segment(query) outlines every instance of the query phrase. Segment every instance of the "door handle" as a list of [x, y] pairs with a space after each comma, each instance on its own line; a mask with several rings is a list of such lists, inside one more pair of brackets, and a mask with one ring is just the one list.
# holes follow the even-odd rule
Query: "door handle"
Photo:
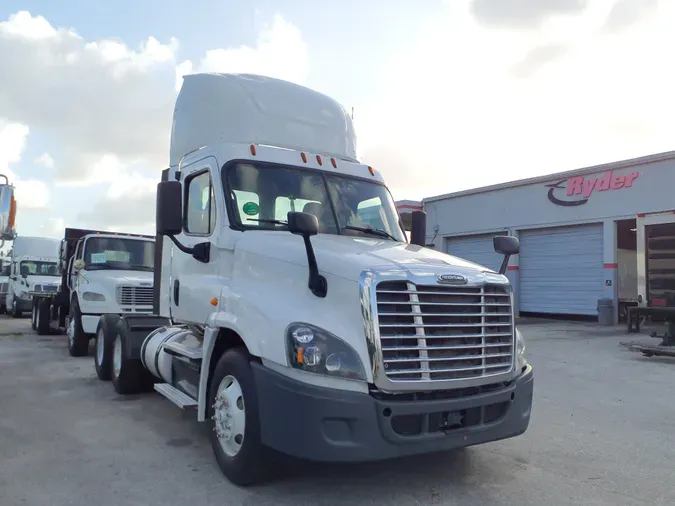
[[179, 304], [179, 297], [180, 283], [178, 279], [176, 279], [175, 281], [174, 279], [173, 294], [173, 298], [176, 306], [180, 305]]

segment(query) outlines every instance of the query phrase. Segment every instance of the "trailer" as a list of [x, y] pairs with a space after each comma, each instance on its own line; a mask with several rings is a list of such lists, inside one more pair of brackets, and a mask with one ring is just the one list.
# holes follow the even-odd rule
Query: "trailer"
[[495, 254], [504, 257], [498, 272], [425, 247], [425, 212], [415, 211], [410, 243], [406, 239], [396, 207], [379, 171], [357, 160], [351, 116], [331, 98], [299, 85], [261, 76], [228, 74], [192, 74], [185, 77], [176, 101], [171, 132], [169, 167], [163, 170], [157, 191], [153, 315], [101, 316], [100, 321], [113, 387], [118, 394], [127, 395], [153, 389], [182, 409], [194, 410], [198, 421], [210, 424], [212, 449], [220, 469], [230, 481], [241, 486], [263, 481], [269, 472], [268, 450], [314, 461], [359, 462], [449, 450], [518, 436], [528, 429], [532, 404], [534, 373], [525, 356], [524, 340], [515, 323], [512, 288], [505, 274], [510, 256], [519, 252], [518, 238], [500, 235], [494, 239]]
[[639, 215], [636, 220], [637, 248], [637, 282], [638, 286], [637, 305], [627, 308], [627, 328], [629, 333], [638, 333], [645, 319], [655, 323], [663, 323], [667, 330], [662, 334], [652, 333], [652, 337], [660, 338], [662, 342], [655, 346], [631, 345], [634, 352], [644, 349], [645, 355], [662, 355], [671, 353], [663, 348], [675, 346], [675, 214], [670, 212]]
[[[32, 328], [42, 335], [56, 331], [67, 332], [69, 353], [73, 356], [87, 355], [89, 341], [103, 332], [99, 327], [100, 315], [107, 314], [118, 317], [124, 314], [147, 314], [152, 312], [154, 254], [154, 236], [70, 228], [66, 228], [58, 252], [61, 276], [59, 288], [55, 292], [32, 291]], [[96, 371], [104, 377], [109, 377], [109, 370], [100, 367], [100, 359]], [[103, 347], [103, 339], [97, 339], [97, 347]], [[99, 358], [104, 351], [98, 350]]]

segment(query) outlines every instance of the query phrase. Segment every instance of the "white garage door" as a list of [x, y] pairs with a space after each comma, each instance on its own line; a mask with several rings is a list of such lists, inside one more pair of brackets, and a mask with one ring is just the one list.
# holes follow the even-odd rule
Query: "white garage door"
[[519, 299], [521, 312], [581, 315], [597, 315], [597, 301], [604, 296], [603, 248], [603, 232], [602, 223], [571, 227], [561, 227], [520, 232], [520, 288]]
[[456, 256], [465, 260], [473, 262], [490, 269], [497, 271], [502, 263], [503, 256], [498, 254], [494, 251], [493, 239], [494, 235], [505, 234], [500, 232], [492, 234], [468, 236], [457, 237], [448, 239], [446, 251], [450, 254]]

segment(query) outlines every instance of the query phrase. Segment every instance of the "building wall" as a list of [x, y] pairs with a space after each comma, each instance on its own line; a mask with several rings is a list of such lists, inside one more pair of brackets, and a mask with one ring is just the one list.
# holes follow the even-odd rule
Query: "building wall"
[[[635, 218], [636, 214], [671, 210], [675, 208], [673, 193], [675, 186], [675, 152], [638, 159], [634, 163], [622, 162], [540, 178], [524, 184], [514, 183], [486, 191], [478, 190], [425, 199], [424, 206], [427, 216], [427, 241], [433, 241], [438, 250], [445, 251], [447, 242], [451, 237], [505, 231], [518, 237], [520, 231], [528, 229], [589, 223], [603, 223], [603, 253], [605, 285], [604, 296], [613, 299], [617, 307], [617, 243], [616, 219]], [[517, 295], [519, 291], [519, 260], [517, 255], [511, 258], [508, 275]]]
[[[470, 193], [437, 200], [433, 197], [423, 201], [427, 215], [427, 232], [430, 240], [438, 226], [437, 247], [442, 247], [442, 238], [453, 235], [461, 235], [509, 229], [515, 227], [520, 229], [547, 226], [602, 221], [606, 218], [632, 218], [638, 213], [644, 213], [675, 209], [673, 190], [675, 186], [675, 158], [613, 170], [611, 175], [624, 177], [639, 173], [629, 186], [601, 191], [593, 190], [584, 204], [575, 206], [563, 206], [552, 203], [548, 198], [549, 191], [553, 190], [553, 197], [562, 200], [580, 200], [584, 195], [568, 195], [569, 176], [542, 182], [478, 193]], [[604, 176], [608, 170], [604, 169], [579, 176], [587, 180]], [[547, 186], [559, 182], [561, 189], [554, 189]]]

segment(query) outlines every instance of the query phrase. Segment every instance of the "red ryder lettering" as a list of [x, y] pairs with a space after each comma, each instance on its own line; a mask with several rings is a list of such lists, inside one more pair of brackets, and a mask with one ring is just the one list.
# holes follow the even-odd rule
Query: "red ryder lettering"
[[566, 196], [577, 195], [581, 195], [585, 198], [589, 198], [594, 191], [600, 191], [615, 190], [632, 186], [634, 180], [639, 177], [639, 172], [635, 172], [625, 175], [618, 175], [614, 176], [612, 171], [608, 171], [602, 177], [598, 177], [591, 179], [586, 179], [582, 176], [573, 177], [568, 179]]

